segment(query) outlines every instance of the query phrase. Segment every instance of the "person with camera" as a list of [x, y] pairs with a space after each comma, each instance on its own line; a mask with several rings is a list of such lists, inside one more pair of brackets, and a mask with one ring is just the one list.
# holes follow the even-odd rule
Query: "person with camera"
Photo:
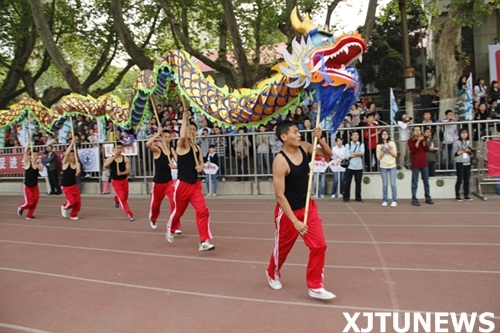
[[430, 204], [434, 204], [430, 195], [429, 176], [428, 163], [426, 154], [429, 150], [428, 143], [422, 134], [420, 126], [414, 126], [412, 131], [413, 137], [408, 140], [408, 146], [411, 153], [412, 186], [411, 190], [412, 192], [412, 205], [417, 206], [421, 206], [421, 205], [416, 196], [418, 185], [418, 178], [420, 173], [424, 185], [425, 199], [425, 203]]
[[397, 124], [399, 127], [399, 137], [400, 141], [399, 154], [399, 166], [401, 170], [406, 170], [406, 164], [407, 166], [406, 160], [408, 156], [408, 141], [410, 137], [410, 131], [409, 126], [412, 124], [413, 118], [409, 117], [405, 111], [401, 111], [396, 115]]
[[457, 174], [457, 178], [455, 186], [455, 194], [457, 202], [462, 202], [463, 200], [460, 196], [460, 189], [463, 183], [464, 200], [468, 201], [472, 201], [472, 198], [469, 197], [469, 181], [471, 174], [471, 164], [472, 148], [470, 147], [469, 134], [467, 129], [463, 128], [460, 132], [460, 138], [453, 145], [453, 155], [455, 159], [456, 170]]

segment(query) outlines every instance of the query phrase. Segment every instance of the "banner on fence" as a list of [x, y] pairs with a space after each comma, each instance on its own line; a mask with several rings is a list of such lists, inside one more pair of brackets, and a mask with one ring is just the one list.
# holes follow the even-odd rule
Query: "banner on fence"
[[63, 124], [60, 129], [59, 132], [58, 140], [60, 144], [67, 144], [67, 137], [68, 135], [71, 131], [71, 122], [70, 124], [71, 118], [68, 118]]
[[487, 143], [487, 155], [488, 171], [488, 175], [491, 177], [500, 177], [500, 140], [489, 140]]
[[[132, 146], [122, 148], [122, 155], [127, 156], [134, 156], [138, 155], [138, 143], [134, 142]], [[112, 144], [105, 144], [103, 145], [104, 149], [104, 154], [106, 158], [112, 156], [114, 153], [114, 144], [110, 143]]]
[[83, 171], [88, 172], [99, 172], [100, 170], [99, 152], [99, 148], [97, 147], [93, 147], [91, 148], [82, 148], [78, 149], [78, 155], [79, 159], [82, 163]]
[[99, 117], [97, 118], [98, 132], [98, 142], [105, 142], [107, 141], [106, 134], [106, 120], [104, 116], [103, 117]]

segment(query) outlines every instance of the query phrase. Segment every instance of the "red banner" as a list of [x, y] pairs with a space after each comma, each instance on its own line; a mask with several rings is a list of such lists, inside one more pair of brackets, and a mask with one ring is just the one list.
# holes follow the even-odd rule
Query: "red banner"
[[[25, 171], [24, 166], [24, 153], [9, 153], [11, 154], [2, 153], [0, 156], [0, 174], [24, 174]], [[63, 151], [56, 151], [56, 153], [61, 162], [62, 161], [62, 157]], [[41, 152], [38, 156], [43, 160], [45, 153]], [[3, 152], [7, 151], [9, 149], [5, 149]], [[22, 148], [17, 150], [22, 151]]]
[[488, 175], [492, 177], [499, 177], [500, 175], [500, 140], [489, 140], [487, 143]]

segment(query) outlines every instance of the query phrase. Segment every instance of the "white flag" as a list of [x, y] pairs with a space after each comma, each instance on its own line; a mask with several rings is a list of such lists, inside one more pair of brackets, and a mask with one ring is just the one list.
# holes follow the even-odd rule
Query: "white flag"
[[70, 124], [71, 118], [68, 118], [63, 124], [60, 129], [59, 132], [58, 142], [61, 144], [67, 144], [67, 136], [69, 132], [70, 134], [71, 128], [71, 122]]
[[396, 115], [398, 111], [398, 107], [396, 99], [392, 88], [390, 88], [390, 105], [391, 119], [391, 123], [392, 125], [396, 125], [397, 123], [396, 119]]
[[466, 99], [465, 103], [466, 107], [466, 119], [467, 121], [471, 121], [473, 117], [473, 84], [472, 73], [470, 73], [466, 83]]

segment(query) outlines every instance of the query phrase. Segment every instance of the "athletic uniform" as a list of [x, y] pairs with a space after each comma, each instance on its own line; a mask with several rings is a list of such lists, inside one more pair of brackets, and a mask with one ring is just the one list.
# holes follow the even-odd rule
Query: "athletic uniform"
[[[309, 259], [306, 276], [307, 286], [311, 289], [323, 288], [323, 272], [327, 247], [324, 237], [322, 225], [317, 209], [316, 202], [313, 200], [310, 201], [307, 225], [308, 227], [307, 232], [303, 237], [304, 243], [310, 249]], [[268, 277], [274, 280], [279, 280], [280, 276], [280, 270], [295, 242], [299, 234], [290, 220], [286, 215], [281, 207], [277, 203], [274, 214], [276, 231], [275, 234], [275, 245], [267, 271]], [[292, 209], [295, 216], [302, 222], [304, 218], [308, 183], [309, 163], [309, 159], [305, 151], [300, 147], [304, 159], [300, 165], [293, 164], [286, 154], [282, 151], [280, 152], [288, 163], [291, 172], [285, 177], [285, 195]]]
[[127, 202], [129, 193], [129, 185], [127, 175], [122, 175], [118, 176], [116, 171], [124, 172], [126, 169], [125, 157], [122, 155], [122, 161], [120, 162], [113, 161], [109, 166], [110, 176], [113, 188], [116, 194], [114, 197], [115, 206], [118, 208], [119, 205], [127, 214], [129, 219], [133, 219], [133, 214], [131, 211]]
[[68, 167], [62, 171], [61, 184], [61, 188], [67, 200], [63, 205], [62, 208], [65, 211], [62, 211], [64, 218], [67, 210], [72, 209], [70, 214], [70, 218], [77, 219], [81, 206], [81, 199], [79, 187], [76, 181], [76, 175], [77, 169], [72, 169], [70, 164]]
[[213, 238], [209, 227], [210, 219], [209, 211], [206, 205], [202, 190], [202, 186], [195, 168], [196, 164], [192, 146], [185, 155], [178, 155], [177, 162], [179, 166], [178, 171], [178, 178], [174, 181], [173, 188], [173, 194], [174, 208], [171, 213], [167, 227], [168, 231], [173, 234], [175, 230], [180, 229], [180, 218], [184, 213], [189, 203], [191, 203], [196, 213], [196, 221], [200, 242], [204, 242]]
[[155, 222], [157, 221], [160, 211], [160, 207], [163, 200], [166, 195], [169, 200], [170, 206], [172, 211], [174, 207], [173, 194], [173, 188], [172, 175], [167, 155], [160, 148], [160, 153], [159, 157], [154, 160], [155, 169], [155, 173], [152, 184], [151, 188], [150, 209], [149, 217], [150, 221]]
[[39, 170], [32, 167], [31, 162], [30, 163], [29, 169], [25, 169], [25, 176], [23, 188], [25, 202], [18, 206], [18, 214], [21, 215], [24, 210], [28, 210], [26, 219], [35, 219], [34, 214], [39, 198], [39, 191], [38, 182]]

